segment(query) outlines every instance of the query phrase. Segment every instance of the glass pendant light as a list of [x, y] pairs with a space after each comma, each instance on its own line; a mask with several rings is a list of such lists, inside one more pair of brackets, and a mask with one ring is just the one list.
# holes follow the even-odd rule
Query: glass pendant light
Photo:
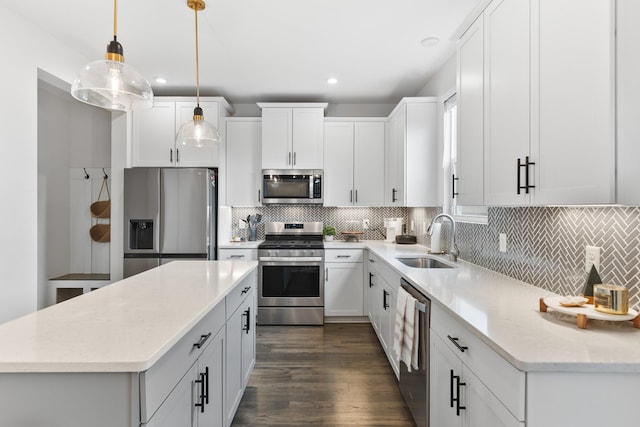
[[124, 63], [123, 49], [121, 44], [117, 41], [117, 0], [114, 0], [114, 38], [108, 45], [104, 60], [98, 60], [90, 63], [81, 69], [73, 83], [71, 90], [71, 95], [80, 101], [99, 107], [111, 110], [128, 111], [134, 109], [150, 108], [153, 104], [153, 93], [149, 82], [130, 66]]
[[192, 120], [183, 123], [178, 132], [176, 138], [176, 142], [182, 145], [194, 147], [202, 147], [220, 142], [220, 138], [218, 130], [213, 124], [204, 120], [204, 116], [203, 111], [199, 104], [199, 82], [198, 27], [198, 11], [206, 9], [204, 0], [187, 0], [187, 6], [195, 11], [195, 36], [196, 58], [196, 89], [197, 103]]

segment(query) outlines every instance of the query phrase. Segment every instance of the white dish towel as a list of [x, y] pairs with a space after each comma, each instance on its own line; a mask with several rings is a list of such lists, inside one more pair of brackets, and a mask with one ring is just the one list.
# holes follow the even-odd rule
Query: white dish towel
[[405, 362], [409, 372], [413, 369], [418, 369], [419, 321], [419, 314], [416, 306], [417, 300], [401, 287], [398, 290], [396, 309], [393, 349], [398, 360]]

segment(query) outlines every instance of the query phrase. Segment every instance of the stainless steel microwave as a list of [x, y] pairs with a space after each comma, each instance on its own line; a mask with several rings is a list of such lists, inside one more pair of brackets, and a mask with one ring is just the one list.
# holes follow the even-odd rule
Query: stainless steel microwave
[[323, 204], [322, 176], [323, 170], [262, 170], [262, 204]]

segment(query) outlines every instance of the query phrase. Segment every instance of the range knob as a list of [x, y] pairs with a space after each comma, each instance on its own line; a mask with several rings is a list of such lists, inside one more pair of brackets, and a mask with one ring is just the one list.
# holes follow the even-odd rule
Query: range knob
[[280, 251], [279, 250], [275, 250], [274, 252], [274, 256], [278, 256]]
[[294, 256], [294, 250], [290, 250], [289, 252], [289, 256]]

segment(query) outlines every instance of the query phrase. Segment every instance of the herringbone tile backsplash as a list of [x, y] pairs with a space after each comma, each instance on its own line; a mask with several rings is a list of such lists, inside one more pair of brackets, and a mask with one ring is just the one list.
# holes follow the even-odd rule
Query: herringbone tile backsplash
[[[458, 223], [457, 239], [462, 259], [545, 289], [565, 295], [579, 294], [586, 282], [587, 274], [584, 270], [585, 247], [589, 245], [601, 247], [600, 275], [604, 283], [623, 285], [630, 290], [630, 306], [637, 308], [640, 304], [640, 207], [561, 207], [501, 208], [489, 208], [488, 225]], [[507, 234], [507, 253], [498, 252], [499, 233]], [[410, 209], [409, 218], [415, 217], [420, 209]], [[448, 247], [447, 243], [443, 241], [443, 247]]]

